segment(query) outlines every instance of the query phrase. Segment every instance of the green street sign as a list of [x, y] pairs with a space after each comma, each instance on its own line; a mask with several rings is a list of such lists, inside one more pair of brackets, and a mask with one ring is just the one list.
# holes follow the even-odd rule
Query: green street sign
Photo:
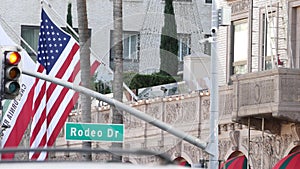
[[106, 124], [86, 123], [71, 123], [67, 122], [65, 126], [65, 136], [66, 140], [70, 140], [89, 141], [95, 141], [114, 142], [123, 142], [124, 140], [124, 125], [122, 124]]

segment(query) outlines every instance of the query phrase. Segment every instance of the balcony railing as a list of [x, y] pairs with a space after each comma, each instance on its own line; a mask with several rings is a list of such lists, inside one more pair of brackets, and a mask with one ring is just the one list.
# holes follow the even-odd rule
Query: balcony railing
[[280, 68], [266, 71], [256, 72], [241, 75], [237, 75], [232, 77], [233, 83], [233, 111], [232, 116], [233, 120], [237, 122], [246, 123], [246, 119], [249, 117], [256, 120], [256, 121], [263, 118], [270, 121], [271, 129], [275, 127], [282, 122], [300, 122], [300, 69], [292, 69]]

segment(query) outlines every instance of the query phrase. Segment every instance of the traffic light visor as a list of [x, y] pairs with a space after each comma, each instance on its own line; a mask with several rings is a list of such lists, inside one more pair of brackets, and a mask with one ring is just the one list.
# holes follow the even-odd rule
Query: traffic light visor
[[21, 57], [19, 53], [17, 52], [8, 52], [6, 55], [6, 62], [12, 65], [15, 65], [19, 63], [21, 59]]

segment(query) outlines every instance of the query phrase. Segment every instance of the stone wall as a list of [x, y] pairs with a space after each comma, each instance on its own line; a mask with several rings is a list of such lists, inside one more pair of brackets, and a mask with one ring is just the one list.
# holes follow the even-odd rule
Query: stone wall
[[[220, 88], [219, 115], [220, 113], [219, 124], [219, 159], [223, 161], [228, 159], [231, 154], [238, 151], [250, 158], [250, 162], [251, 168], [256, 169], [263, 167], [267, 169], [272, 167], [278, 161], [299, 145], [300, 128], [297, 124], [289, 123], [281, 126], [280, 134], [272, 134], [267, 130], [263, 132], [252, 128], [249, 130], [248, 126], [232, 122], [232, 92], [232, 86], [225, 86]], [[144, 100], [127, 104], [157, 119], [167, 123], [189, 134], [199, 138], [201, 141], [209, 142], [209, 104], [210, 106], [209, 96], [197, 91], [189, 94], [160, 98]], [[209, 159], [209, 155], [201, 149], [166, 132], [139, 119], [128, 113], [124, 112], [125, 138], [123, 146], [128, 149], [146, 149], [158, 152], [166, 152], [173, 160], [177, 157], [182, 157], [192, 164], [198, 163], [199, 159]], [[92, 118], [94, 123], [111, 123], [111, 112], [109, 106], [101, 106], [93, 110]], [[125, 155], [123, 159], [135, 163], [158, 163], [162, 162], [158, 158], [151, 156], [140, 157]], [[58, 147], [80, 147], [80, 142], [64, 141], [64, 135], [62, 134], [55, 145]], [[111, 143], [94, 142], [92, 147], [99, 148], [109, 148]], [[110, 159], [110, 155], [95, 155], [93, 158], [101, 161]], [[70, 117], [70, 121], [80, 121], [80, 111], [79, 114]], [[66, 158], [66, 155], [58, 155], [54, 158]], [[250, 143], [249, 140], [249, 131], [250, 133]]]

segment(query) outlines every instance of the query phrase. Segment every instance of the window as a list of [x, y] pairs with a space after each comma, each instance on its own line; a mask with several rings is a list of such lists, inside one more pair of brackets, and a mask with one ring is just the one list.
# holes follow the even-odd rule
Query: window
[[[139, 45], [140, 47], [139, 40], [139, 33], [137, 32], [132, 32], [127, 31], [123, 32], [123, 58], [125, 61], [128, 60], [139, 60]], [[110, 46], [111, 44], [110, 57], [112, 61], [114, 57], [114, 55], [113, 44], [113, 31], [111, 31], [111, 35]]]
[[210, 4], [212, 4], [212, 0], [205, 0], [205, 3]]
[[191, 40], [191, 35], [189, 34], [179, 34], [177, 35], [178, 37], [178, 57], [179, 61], [183, 61], [183, 57], [187, 55], [191, 54], [191, 48], [190, 50]]
[[277, 24], [277, 20], [275, 14], [276, 13], [270, 13], [266, 14], [263, 14], [263, 20], [262, 18], [263, 23], [262, 34], [262, 70], [265, 70], [272, 69], [277, 61], [273, 59], [277, 59], [277, 54], [276, 47], [277, 41], [276, 43], [277, 28], [276, 30]]
[[[192, 0], [172, 0], [175, 2], [192, 2]], [[166, 1], [164, 0], [163, 0], [161, 1]]]
[[138, 60], [138, 45], [139, 35], [138, 33], [126, 32], [123, 35], [123, 55], [124, 59], [134, 60]]
[[[139, 58], [139, 40], [140, 36], [138, 32], [132, 32], [126, 31], [124, 32], [123, 33], [123, 58], [125, 61], [128, 60], [138, 60]], [[110, 57], [111, 61], [112, 61], [114, 57], [113, 42], [113, 31], [111, 31], [110, 34], [110, 44], [111, 48], [110, 53]]]
[[289, 51], [291, 58], [291, 66], [294, 68], [300, 68], [300, 34], [299, 36], [300, 28], [300, 7], [298, 1], [296, 1], [291, 3], [292, 8], [291, 9], [291, 15], [293, 15], [288, 17], [291, 18], [291, 32], [289, 33], [290, 37], [291, 45], [291, 51]]
[[33, 51], [37, 52], [38, 48], [39, 29], [39, 26], [21, 26], [21, 36], [34, 51], [31, 50], [30, 49], [24, 42], [21, 42], [21, 45], [27, 52], [32, 58], [36, 58], [36, 57]]
[[242, 19], [244, 20], [235, 21], [233, 22], [231, 32], [232, 35], [231, 38], [231, 64], [232, 69], [231, 74], [244, 74], [247, 72], [247, 68], [248, 48], [248, 24], [246, 19]]
[[[209, 42], [205, 42], [204, 45], [204, 54], [211, 55], [211, 43]], [[211, 37], [211, 35], [207, 34], [208, 35], [204, 35], [205, 40], [206, 39]]]
[[[38, 50], [38, 43], [40, 27], [38, 26], [28, 26], [22, 25], [21, 28], [21, 36], [27, 44], [26, 44], [23, 42], [21, 42], [21, 45], [34, 60], [36, 59], [36, 55], [34, 53], [35, 50], [36, 54]], [[68, 33], [71, 34], [78, 42], [78, 37], [77, 37], [72, 33]], [[77, 33], [78, 33], [78, 28], [73, 28]], [[89, 29], [89, 36], [91, 36], [91, 29]], [[68, 32], [66, 28], [61, 28], [65, 31]], [[32, 51], [28, 46], [28, 45], [34, 50], [34, 51]]]

